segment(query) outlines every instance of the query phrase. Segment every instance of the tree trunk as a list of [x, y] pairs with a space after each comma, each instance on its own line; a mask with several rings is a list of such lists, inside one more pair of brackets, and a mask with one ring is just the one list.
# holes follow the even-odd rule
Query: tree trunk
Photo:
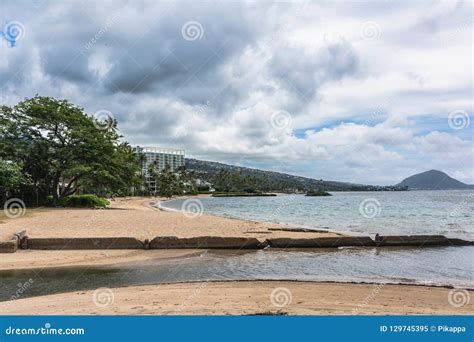
[[53, 200], [53, 204], [57, 204], [59, 197], [59, 189], [60, 173], [56, 173], [55, 177], [53, 179], [52, 190]]

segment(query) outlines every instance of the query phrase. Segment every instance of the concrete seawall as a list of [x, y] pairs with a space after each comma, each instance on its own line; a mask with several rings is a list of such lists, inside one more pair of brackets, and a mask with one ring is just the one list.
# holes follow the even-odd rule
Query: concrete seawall
[[356, 246], [360, 247], [369, 246], [375, 246], [375, 242], [369, 237], [324, 237], [320, 238], [273, 238], [265, 240], [270, 247], [279, 248], [332, 248], [348, 246]]
[[393, 246], [402, 247], [419, 247], [442, 246], [461, 246], [474, 245], [474, 242], [453, 238], [448, 238], [442, 235], [409, 235], [405, 236], [379, 236], [375, 241], [369, 237], [360, 236], [358, 237], [350, 237], [308, 238], [279, 238], [267, 239], [266, 241], [269, 246], [275, 248], [324, 248], [351, 247], [389, 247]]
[[26, 238], [26, 231], [20, 231], [22, 232], [15, 233], [10, 241], [0, 241], [0, 253], [14, 253], [20, 248], [22, 243], [24, 243], [24, 242]]
[[0, 244], [0, 253], [15, 253], [17, 250], [19, 246], [19, 242], [18, 238], [13, 238], [12, 240], [8, 241], [1, 241]]
[[379, 238], [376, 242], [376, 246], [415, 246], [419, 247], [424, 246], [453, 246], [472, 245], [473, 243], [469, 241], [458, 239], [450, 239], [445, 236], [441, 235], [413, 235], [409, 236], [379, 236]]
[[26, 244], [26, 249], [47, 250], [85, 250], [108, 249], [144, 249], [145, 247], [144, 243], [135, 238], [127, 237], [116, 237], [108, 238], [103, 237], [99, 238], [28, 238]]
[[163, 237], [156, 237], [150, 242], [149, 249], [180, 249], [184, 248], [197, 249], [201, 248], [208, 249], [262, 249], [267, 245], [256, 238], [234, 237], [225, 237], [209, 236], [186, 238], [180, 238], [173, 236], [165, 236]]
[[37, 250], [96, 250], [119, 249], [243, 249], [285, 248], [327, 248], [350, 247], [418, 247], [445, 246], [461, 246], [474, 245], [474, 242], [460, 239], [453, 239], [440, 235], [383, 236], [379, 236], [374, 240], [367, 236], [345, 236], [310, 238], [270, 238], [263, 241], [256, 238], [242, 237], [231, 237], [205, 236], [185, 238], [179, 238], [175, 236], [168, 236], [156, 237], [151, 240], [141, 241], [132, 237], [109, 237], [87, 238], [28, 238], [25, 231], [13, 235], [12, 240], [0, 242], [0, 253], [14, 253], [19, 248]]

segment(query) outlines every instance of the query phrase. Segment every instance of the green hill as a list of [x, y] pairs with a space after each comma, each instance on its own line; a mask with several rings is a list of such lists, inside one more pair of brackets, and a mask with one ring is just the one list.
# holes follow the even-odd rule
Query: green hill
[[232, 178], [236, 178], [239, 174], [239, 182], [245, 183], [240, 188], [247, 186], [257, 191], [304, 192], [315, 190], [326, 191], [371, 191], [394, 190], [406, 190], [401, 187], [389, 186], [375, 186], [349, 183], [344, 182], [320, 180], [271, 171], [250, 168], [231, 165], [215, 162], [187, 158], [185, 162], [188, 170], [196, 173], [200, 179], [204, 180], [212, 184], [219, 183], [225, 183], [226, 179], [217, 179], [220, 178], [227, 178], [228, 183], [233, 183]]
[[405, 186], [410, 189], [431, 190], [451, 190], [470, 189], [474, 189], [474, 185], [465, 184], [449, 176], [445, 173], [437, 170], [431, 170], [411, 176], [405, 179], [396, 186]]

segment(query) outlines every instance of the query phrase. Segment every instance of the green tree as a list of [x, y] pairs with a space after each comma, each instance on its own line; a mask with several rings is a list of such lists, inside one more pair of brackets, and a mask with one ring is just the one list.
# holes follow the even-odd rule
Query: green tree
[[[148, 169], [146, 174], [144, 174], [144, 180], [147, 194], [151, 194], [156, 196], [157, 192], [157, 188], [158, 176], [159, 174], [157, 170], [157, 162], [156, 160], [148, 166]], [[153, 179], [155, 185], [153, 189], [152, 185], [148, 182], [149, 179]]]
[[29, 180], [27, 175], [22, 172], [22, 167], [18, 164], [13, 162], [0, 159], [0, 192], [3, 199], [4, 200], [11, 194], [19, 190], [22, 185], [27, 185]]
[[123, 191], [136, 181], [138, 162], [128, 144], [121, 142], [116, 121], [99, 122], [94, 117], [86, 115], [82, 109], [64, 100], [57, 100], [50, 97], [36, 97], [24, 100], [13, 107], [1, 106], [0, 111], [0, 157], [21, 164], [23, 173], [28, 174], [35, 185], [45, 195], [52, 195], [55, 202], [78, 191], [82, 187], [107, 192]]
[[137, 167], [138, 163], [138, 159], [136, 155], [134, 155], [131, 146], [127, 143], [121, 143], [116, 146], [116, 151], [110, 156], [108, 168], [91, 172], [83, 181], [81, 186], [84, 188], [84, 192], [102, 195], [115, 195], [124, 196], [129, 193], [131, 186], [134, 186], [138, 187], [143, 181]]
[[226, 170], [221, 168], [214, 176], [212, 179], [212, 184], [213, 182], [214, 188], [218, 191], [223, 191], [227, 192], [231, 190], [231, 174], [230, 172]]
[[186, 193], [191, 194], [197, 194], [197, 178], [196, 174], [192, 171], [188, 171], [185, 166], [180, 166], [177, 170], [177, 189], [176, 194], [182, 194]]
[[164, 196], [170, 198], [176, 193], [177, 189], [177, 178], [175, 174], [171, 170], [168, 164], [166, 164], [164, 169], [157, 173], [156, 178], [156, 187], [159, 195]]

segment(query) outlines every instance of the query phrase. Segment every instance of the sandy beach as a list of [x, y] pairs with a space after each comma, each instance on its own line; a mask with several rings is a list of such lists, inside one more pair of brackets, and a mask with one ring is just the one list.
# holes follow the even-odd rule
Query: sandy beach
[[180, 250], [176, 249], [174, 250], [89, 250], [53, 250], [49, 251], [35, 250], [19, 250], [15, 253], [9, 253], [1, 254], [0, 265], [0, 270], [39, 269], [58, 267], [81, 266], [112, 266], [117, 264], [138, 263], [142, 264], [148, 260], [166, 260], [198, 255], [204, 252], [202, 250], [182, 249]]
[[[473, 313], [474, 305], [471, 303], [459, 308], [451, 306], [448, 301], [449, 289], [420, 286], [326, 283], [283, 281], [241, 281], [237, 282], [200, 282], [172, 284], [133, 286], [101, 290], [94, 295], [94, 291], [81, 291], [30, 298], [0, 303], [0, 313], [7, 315], [172, 315], [237, 315], [260, 314], [316, 315], [402, 315], [406, 314], [417, 315], [468, 315]], [[470, 297], [474, 296], [474, 291], [470, 291]]]
[[[459, 308], [450, 305], [448, 301], [449, 289], [438, 287], [399, 285], [383, 285], [290, 281], [227, 281], [223, 282], [201, 282], [170, 284], [129, 286], [109, 289], [113, 294], [113, 304], [98, 307], [93, 301], [94, 291], [79, 291], [0, 302], [0, 310], [2, 314], [111, 315], [173, 314], [200, 315], [287, 314], [291, 315], [338, 314], [473, 314], [472, 302]], [[181, 237], [206, 236], [243, 236], [264, 239], [270, 237], [313, 237], [336, 236], [336, 233], [279, 231], [268, 229], [283, 226], [274, 224], [232, 219], [206, 215], [190, 218], [178, 212], [166, 212], [153, 207], [151, 203], [161, 200], [154, 198], [128, 198], [114, 200], [109, 209], [102, 210], [82, 209], [30, 209], [24, 217], [16, 219], [2, 219], [0, 230], [2, 239], [10, 238], [16, 232], [26, 230], [29, 237], [95, 237], [130, 236], [142, 239], [170, 235]], [[179, 258], [198, 255], [206, 250], [92, 250], [62, 251], [20, 250], [15, 253], [2, 255], [0, 259], [0, 270], [78, 266], [100, 266], [161, 261], [171, 263]], [[292, 298], [282, 307], [271, 301], [272, 294], [277, 288]]]
[[[29, 237], [132, 237], [140, 239], [150, 239], [159, 236], [196, 237], [194, 236], [254, 237], [263, 240], [269, 237], [315, 237], [336, 236], [336, 234], [320, 232], [308, 233], [291, 232], [268, 230], [276, 227], [284, 228], [284, 225], [265, 223], [204, 215], [193, 217], [188, 217], [178, 212], [169, 212], [154, 208], [151, 204], [166, 199], [162, 198], [122, 198], [111, 201], [109, 209], [77, 209], [51, 208], [27, 209], [25, 216], [14, 219], [0, 218], [0, 240], [8, 240], [18, 231], [26, 230]], [[181, 251], [177, 250], [129, 250], [59, 251], [20, 250], [13, 254], [2, 254], [0, 261], [0, 270], [11, 269], [36, 268], [91, 265], [92, 266], [141, 261], [150, 259], [176, 257], [196, 253], [192, 250]]]
[[11, 239], [13, 234], [22, 230], [26, 230], [29, 237], [134, 237], [140, 239], [151, 239], [157, 236], [193, 237], [197, 236], [252, 237], [264, 239], [270, 237], [306, 237], [337, 236], [332, 233], [306, 233], [275, 231], [269, 231], [268, 228], [285, 227], [282, 225], [242, 220], [206, 215], [202, 215], [195, 217], [188, 217], [178, 212], [168, 212], [155, 208], [150, 204], [162, 200], [162, 198], [122, 198], [112, 201], [108, 209], [65, 209], [61, 208], [27, 209], [25, 216], [17, 219], [7, 219], [0, 217], [0, 240]]

